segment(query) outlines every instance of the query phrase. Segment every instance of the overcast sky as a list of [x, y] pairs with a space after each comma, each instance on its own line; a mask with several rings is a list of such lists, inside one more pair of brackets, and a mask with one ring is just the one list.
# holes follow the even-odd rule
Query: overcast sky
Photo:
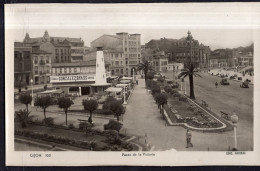
[[247, 8], [243, 8], [238, 5], [232, 8], [227, 5], [216, 8], [216, 6], [205, 6], [201, 5], [189, 6], [185, 6], [178, 4], [150, 4], [128, 5], [130, 4], [110, 5], [61, 5], [54, 4], [50, 6], [44, 5], [29, 5], [23, 4], [19, 5], [10, 5], [6, 6], [6, 25], [7, 29], [15, 29], [15, 41], [22, 41], [27, 31], [31, 37], [39, 37], [43, 36], [45, 30], [48, 30], [50, 36], [73, 37], [80, 37], [84, 40], [85, 45], [89, 46], [90, 42], [104, 34], [114, 34], [118, 32], [141, 33], [141, 41], [143, 45], [152, 39], [169, 38], [178, 39], [187, 35], [187, 31], [190, 30], [194, 38], [205, 45], [209, 45], [213, 50], [217, 48], [234, 48], [240, 46], [245, 46], [250, 45], [253, 41], [253, 29], [260, 25], [255, 19], [260, 14]]

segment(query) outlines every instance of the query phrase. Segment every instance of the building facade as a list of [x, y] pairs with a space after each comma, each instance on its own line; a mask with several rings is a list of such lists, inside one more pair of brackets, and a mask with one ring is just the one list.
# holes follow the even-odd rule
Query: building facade
[[246, 52], [242, 53], [244, 52], [239, 52], [238, 59], [238, 65], [241, 66], [252, 66], [254, 65], [253, 58], [253, 53], [251, 52]]
[[[122, 49], [108, 49], [110, 50], [105, 50], [103, 51], [104, 55], [104, 60], [110, 64], [110, 68], [112, 76], [128, 75], [126, 73], [126, 66], [124, 53]], [[91, 60], [95, 59], [97, 51], [92, 51], [84, 55], [84, 61]]]
[[209, 66], [210, 48], [209, 46], [206, 46], [202, 44], [199, 44], [199, 41], [194, 39], [193, 38], [190, 31], [188, 31], [187, 36], [180, 39], [169, 39], [163, 38], [159, 40], [152, 40], [148, 42], [145, 46], [150, 48], [154, 50], [154, 49], [158, 49], [162, 51], [165, 51], [166, 54], [168, 54], [168, 59], [170, 62], [183, 63], [187, 61], [188, 59], [198, 63], [200, 68], [206, 68]]
[[116, 33], [116, 35], [104, 35], [91, 42], [91, 48], [101, 47], [105, 50], [110, 50], [111, 52], [111, 56], [113, 51], [120, 51], [120, 56], [123, 52], [122, 61], [122, 65], [120, 60], [119, 62], [120, 64], [117, 66], [121, 65], [119, 67], [124, 66], [123, 70], [120, 68], [111, 69], [116, 71], [114, 73], [118, 72], [117, 71], [121, 74], [121, 71], [125, 72], [121, 75], [132, 75], [134, 70], [136, 73], [137, 66], [141, 61], [141, 35], [139, 34], [130, 34], [126, 33], [122, 32], [124, 33]]
[[32, 69], [33, 76], [33, 80], [34, 84], [46, 84], [50, 83], [51, 69], [51, 54], [52, 53], [41, 50], [36, 51], [32, 52], [33, 66], [33, 71]]
[[16, 87], [16, 84], [30, 85], [30, 81], [32, 77], [32, 56], [31, 58], [32, 48], [30, 47], [25, 47], [23, 43], [21, 42], [15, 42], [14, 45], [14, 82]]
[[159, 72], [163, 71], [167, 71], [168, 67], [167, 69], [168, 65], [168, 57], [166, 56], [164, 51], [158, 51], [160, 52], [155, 52], [153, 56], [153, 64], [155, 71], [159, 71]]
[[30, 38], [29, 34], [27, 32], [23, 42], [25, 46], [32, 47], [32, 51], [44, 50], [44, 51], [52, 53], [51, 58], [52, 56], [51, 61], [54, 63], [67, 62], [83, 60], [84, 50], [84, 41], [80, 38], [60, 37], [53, 37], [49, 35], [47, 31], [45, 31], [43, 37]]

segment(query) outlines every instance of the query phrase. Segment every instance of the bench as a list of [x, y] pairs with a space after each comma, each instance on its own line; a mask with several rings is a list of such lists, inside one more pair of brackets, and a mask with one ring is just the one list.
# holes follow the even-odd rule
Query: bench
[[[88, 123], [88, 120], [82, 119], [78, 119], [79, 123]], [[92, 127], [95, 125], [93, 121], [91, 124], [92, 124]]]

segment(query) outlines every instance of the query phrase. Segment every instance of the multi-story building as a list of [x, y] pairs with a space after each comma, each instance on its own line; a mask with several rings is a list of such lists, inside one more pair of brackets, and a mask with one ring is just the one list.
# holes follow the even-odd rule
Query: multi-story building
[[30, 38], [30, 37], [28, 33], [27, 32], [23, 42], [24, 42], [25, 45], [33, 48], [32, 51], [39, 50], [44, 50], [44, 51], [52, 53], [51, 57], [51, 61], [56, 63], [58, 62], [62, 62], [81, 61], [83, 60], [84, 48], [84, 41], [80, 38], [60, 37], [53, 37], [49, 36], [48, 32], [46, 30], [43, 36], [44, 37]]
[[34, 84], [45, 84], [50, 83], [51, 69], [51, 54], [52, 53], [41, 50], [36, 51], [32, 52], [33, 68], [32, 72], [33, 74], [33, 78]]
[[169, 68], [167, 68], [168, 66], [168, 57], [166, 56], [164, 51], [157, 51], [159, 52], [154, 52], [153, 59], [153, 64], [155, 71], [160, 71], [158, 72], [165, 71]]
[[14, 80], [15, 84], [19, 84], [21, 83], [25, 85], [30, 85], [30, 81], [32, 77], [32, 60], [31, 55], [32, 49], [31, 47], [27, 47], [21, 42], [14, 42]]
[[[112, 76], [115, 76], [126, 75], [126, 69], [125, 58], [123, 50], [119, 48], [120, 49], [113, 49], [105, 50], [103, 51], [104, 55], [104, 60], [110, 64], [110, 68]], [[91, 51], [84, 55], [84, 61], [93, 60], [95, 59], [97, 51]]]
[[159, 40], [152, 40], [148, 42], [145, 46], [150, 48], [153, 49], [158, 49], [162, 51], [166, 51], [164, 52], [170, 55], [168, 55], [168, 60], [172, 62], [183, 63], [188, 59], [199, 63], [199, 67], [203, 68], [208, 67], [209, 62], [210, 50], [209, 46], [206, 46], [202, 44], [201, 43], [200, 45], [198, 40], [194, 40], [192, 36], [190, 31], [188, 31], [188, 36], [180, 39], [169, 39], [163, 38]]
[[[123, 33], [118, 33], [115, 35], [104, 35], [91, 42], [91, 48], [102, 47], [103, 47], [104, 51], [109, 50], [114, 51], [115, 49], [120, 51], [120, 53], [123, 53], [123, 57], [122, 55], [124, 69], [122, 70], [124, 71], [123, 75], [133, 75], [133, 73], [134, 69], [136, 73], [137, 66], [141, 61], [141, 35], [139, 34], [130, 34], [122, 32]], [[121, 68], [115, 68], [115, 74], [118, 70], [121, 74]], [[113, 70], [112, 64], [111, 66], [111, 70]]]
[[244, 52], [239, 52], [238, 62], [239, 66], [253, 66], [253, 53], [251, 52], [246, 52], [242, 53]]
[[228, 67], [228, 63], [229, 55], [228, 57], [229, 52], [225, 49], [219, 49], [212, 51], [210, 55], [210, 65], [211, 69], [213, 67]]

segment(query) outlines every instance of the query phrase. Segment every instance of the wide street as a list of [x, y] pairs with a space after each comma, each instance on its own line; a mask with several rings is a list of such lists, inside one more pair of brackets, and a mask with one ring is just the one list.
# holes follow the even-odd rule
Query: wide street
[[[195, 93], [196, 100], [199, 102], [202, 100], [206, 101], [213, 112], [220, 115], [220, 110], [230, 114], [234, 112], [238, 115], [239, 118], [237, 131], [238, 139], [238, 149], [243, 150], [252, 150], [253, 146], [253, 85], [249, 85], [249, 88], [240, 88], [240, 82], [229, 80], [230, 84], [225, 86], [220, 85], [221, 78], [217, 77], [218, 76], [213, 76], [205, 72], [199, 72], [202, 77], [194, 77]], [[189, 82], [188, 78], [185, 78], [187, 93], [189, 96]], [[172, 78], [172, 72], [169, 72], [165, 74], [168, 78]], [[217, 88], [215, 86], [215, 81], [219, 84]]]

